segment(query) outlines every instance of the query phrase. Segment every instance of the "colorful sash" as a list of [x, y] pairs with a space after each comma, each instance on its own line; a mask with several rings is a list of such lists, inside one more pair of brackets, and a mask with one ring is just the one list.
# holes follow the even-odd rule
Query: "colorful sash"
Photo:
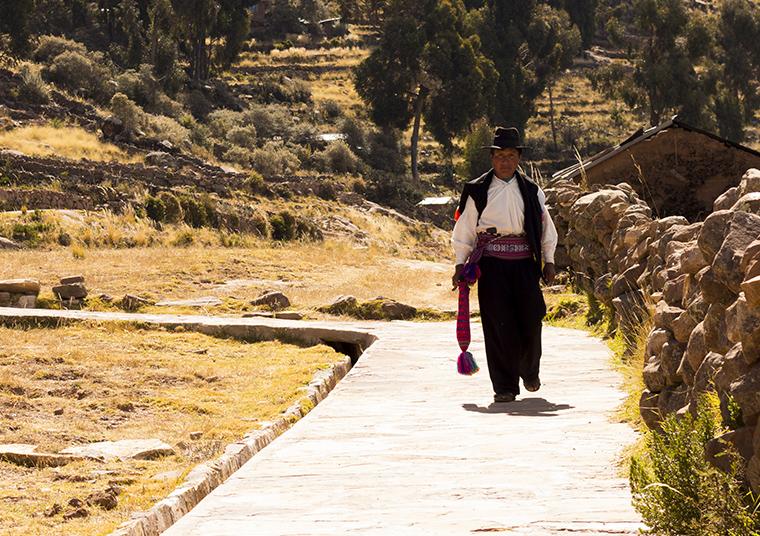
[[478, 233], [476, 245], [464, 265], [458, 286], [459, 292], [456, 334], [461, 352], [457, 360], [457, 369], [460, 374], [471, 375], [478, 372], [479, 368], [468, 348], [471, 341], [469, 306], [469, 299], [470, 287], [480, 278], [480, 270], [478, 263], [483, 256], [487, 256], [507, 260], [517, 260], [533, 258], [531, 248], [526, 237], [522, 236], [503, 236], [486, 233]]

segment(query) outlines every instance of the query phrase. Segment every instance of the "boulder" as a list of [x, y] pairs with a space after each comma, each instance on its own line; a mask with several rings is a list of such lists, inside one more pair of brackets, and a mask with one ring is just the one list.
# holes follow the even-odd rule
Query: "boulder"
[[717, 198], [715, 200], [713, 204], [713, 211], [727, 210], [733, 207], [736, 202], [740, 196], [740, 191], [738, 185], [727, 190]]
[[64, 277], [60, 279], [60, 285], [69, 285], [79, 283], [84, 284], [85, 280], [83, 275], [76, 275]]
[[6, 249], [7, 250], [16, 250], [21, 249], [21, 246], [12, 240], [0, 236], [0, 250]]
[[658, 408], [663, 418], [667, 417], [668, 415], [676, 413], [688, 404], [688, 387], [684, 384], [681, 385], [668, 387], [661, 392], [658, 401]]
[[613, 298], [617, 296], [618, 294], [613, 295], [611, 291], [613, 284], [612, 274], [607, 273], [597, 278], [594, 284], [593, 293], [597, 300], [605, 304], [610, 304]]
[[641, 291], [636, 291], [623, 294], [613, 299], [612, 304], [617, 318], [624, 333], [632, 333], [649, 314]]
[[123, 460], [135, 459], [140, 460], [149, 460], [174, 454], [174, 449], [166, 443], [157, 439], [131, 439], [116, 441], [105, 441], [69, 447], [60, 452], [64, 454], [70, 454], [82, 457], [109, 461], [118, 459]]
[[263, 294], [250, 302], [253, 306], [265, 306], [273, 310], [281, 310], [290, 306], [291, 302], [282, 292], [272, 291]]
[[702, 252], [707, 263], [711, 263], [721, 246], [728, 231], [731, 218], [734, 213], [729, 210], [722, 210], [711, 213], [704, 221], [697, 240], [698, 246]]
[[40, 291], [40, 283], [38, 280], [28, 279], [15, 279], [11, 280], [0, 280], [0, 292], [6, 292], [12, 294], [38, 295]]
[[643, 372], [643, 377], [645, 385], [650, 392], [657, 393], [661, 392], [665, 388], [667, 383], [664, 371], [662, 369], [660, 361], [657, 357], [653, 356], [645, 366]]
[[732, 210], [742, 211], [760, 214], [760, 192], [751, 192], [740, 197], [732, 207]]
[[733, 302], [736, 298], [737, 294], [731, 290], [721, 281], [716, 276], [713, 266], [708, 266], [697, 274], [699, 287], [706, 301], [710, 303], [715, 303], [727, 305]]
[[755, 363], [746, 374], [742, 375], [730, 385], [729, 391], [731, 395], [742, 410], [742, 415], [746, 421], [760, 413], [760, 364]]
[[705, 358], [695, 374], [693, 383], [692, 392], [698, 394], [710, 391], [715, 391], [715, 376], [723, 364], [724, 360], [724, 356], [711, 351]]
[[144, 160], [147, 165], [163, 167], [170, 167], [175, 166], [176, 162], [175, 158], [171, 155], [165, 152], [161, 151], [154, 151], [145, 155]]
[[750, 168], [743, 176], [740, 182], [739, 187], [740, 191], [743, 195], [747, 193], [760, 191], [760, 170], [754, 168]]
[[688, 304], [687, 309], [689, 313], [694, 319], [698, 321], [702, 321], [706, 315], [709, 309], [710, 304], [704, 298], [701, 293], [697, 293], [694, 299]]
[[[750, 267], [760, 260], [760, 239], [757, 239], [750, 244], [745, 250], [740, 266], [741, 272], [748, 276], [749, 276]], [[752, 274], [751, 278], [760, 274], [760, 269], [757, 274]]]
[[664, 344], [670, 339], [672, 335], [670, 331], [660, 328], [653, 328], [648, 335], [646, 347], [646, 356], [658, 355], [661, 351]]
[[354, 313], [359, 305], [357, 299], [353, 296], [347, 295], [349, 296], [339, 296], [329, 305], [318, 308], [319, 311], [336, 315], [349, 315]]
[[662, 300], [656, 304], [653, 321], [657, 328], [672, 330], [673, 321], [685, 311], [679, 307], [670, 306], [666, 301]]
[[741, 289], [750, 308], [760, 309], [760, 275], [746, 281], [741, 284]]
[[126, 294], [119, 302], [120, 307], [126, 311], [135, 311], [141, 307], [146, 306], [153, 305], [153, 301], [141, 297], [129, 294]]
[[760, 331], [760, 308], [752, 307], [748, 304], [744, 294], [740, 294], [739, 298], [726, 311], [726, 332], [728, 340], [732, 343], [742, 342], [743, 338], [756, 332]]
[[66, 284], [53, 287], [53, 292], [60, 300], [79, 299], [85, 298], [87, 296], [88, 292], [85, 286], [81, 283], [74, 283], [72, 284]]
[[689, 362], [686, 358], [684, 353], [678, 368], [677, 373], [681, 378], [683, 383], [691, 387], [693, 386], [696, 373], [695, 369], [692, 368]]
[[712, 267], [716, 278], [737, 295], [740, 291], [740, 285], [744, 278], [744, 274], [738, 269], [746, 250], [760, 235], [760, 215], [741, 212], [735, 212], [730, 222], [730, 230], [712, 262]]
[[75, 461], [82, 461], [84, 458], [80, 456], [63, 454], [43, 453], [37, 452], [37, 446], [29, 444], [4, 444], [0, 446], [0, 460], [18, 465], [35, 468], [50, 467], [59, 467]]
[[691, 334], [697, 324], [697, 323], [688, 311], [685, 311], [675, 319], [672, 324], [672, 328], [675, 339], [677, 341], [684, 344], [688, 343]]
[[683, 383], [678, 371], [685, 349], [683, 345], [674, 340], [670, 340], [663, 345], [660, 355], [661, 370], [664, 374], [668, 386]]
[[682, 307], [686, 291], [686, 286], [689, 275], [683, 274], [676, 278], [666, 282], [663, 288], [663, 298], [670, 306]]
[[705, 341], [708, 349], [722, 354], [726, 352], [731, 346], [727, 333], [725, 313], [726, 309], [722, 306], [718, 304], [712, 304], [709, 309], [704, 321]]
[[704, 324], [705, 323], [701, 322], [696, 325], [689, 338], [684, 355], [684, 358], [688, 360], [689, 364], [693, 370], [697, 370], [708, 352], [708, 351], [705, 339]]
[[683, 250], [681, 256], [681, 265], [683, 273], [688, 274], [695, 274], [708, 265], [701, 250], [699, 248], [696, 241], [692, 241]]
[[359, 307], [361, 317], [366, 319], [403, 320], [413, 318], [417, 313], [417, 308], [386, 298], [379, 297], [374, 300], [362, 303]]
[[645, 390], [640, 397], [639, 408], [642, 419], [649, 429], [658, 429], [661, 421], [661, 417], [658, 407], [659, 393], [653, 393]]
[[755, 495], [760, 494], [760, 452], [756, 452], [752, 457], [749, 462], [746, 469], [746, 476]]
[[732, 430], [721, 435], [709, 441], [705, 446], [705, 455], [708, 462], [725, 472], [729, 473], [731, 469], [732, 458], [727, 454], [730, 447], [740, 455], [743, 460], [748, 460], [752, 458], [753, 454], [753, 443], [754, 427], [746, 426], [736, 430]]
[[[713, 378], [717, 389], [722, 392], [728, 392], [732, 384], [748, 372], [750, 368], [743, 356], [742, 344], [736, 344], [726, 354], [716, 361], [718, 365]], [[708, 355], [720, 355], [712, 353]]]
[[612, 281], [611, 298], [615, 298], [621, 295], [629, 292], [638, 290], [639, 286], [637, 281], [646, 268], [646, 264], [635, 264], [620, 275], [615, 277]]

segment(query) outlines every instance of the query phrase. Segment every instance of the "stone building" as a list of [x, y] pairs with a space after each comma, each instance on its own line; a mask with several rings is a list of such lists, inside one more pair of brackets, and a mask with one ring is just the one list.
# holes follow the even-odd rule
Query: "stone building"
[[760, 152], [723, 138], [713, 133], [690, 126], [675, 117], [647, 130], [641, 129], [617, 146], [609, 148], [579, 163], [557, 172], [552, 176], [554, 180], [569, 179], [577, 183], [586, 183], [589, 188], [595, 185], [629, 183], [650, 206], [658, 216], [682, 215], [692, 222], [701, 220], [712, 211], [714, 201], [728, 189], [737, 185], [737, 181], [747, 169], [760, 167]]

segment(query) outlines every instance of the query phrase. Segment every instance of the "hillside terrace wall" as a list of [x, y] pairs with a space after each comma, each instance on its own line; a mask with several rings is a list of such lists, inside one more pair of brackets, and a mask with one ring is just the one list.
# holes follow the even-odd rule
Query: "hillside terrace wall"
[[[666, 415], [694, 412], [701, 394], [714, 391], [720, 399], [724, 421], [735, 427], [707, 449], [717, 454], [724, 440], [734, 445], [744, 460], [745, 476], [755, 492], [760, 492], [760, 286], [760, 170], [750, 168], [734, 186], [715, 199], [713, 210], [704, 221], [691, 223], [681, 215], [655, 219], [650, 208], [629, 184], [595, 186], [592, 192], [584, 192], [572, 181], [557, 181], [546, 189], [547, 202], [562, 236], [557, 262], [576, 271], [578, 283], [613, 311], [615, 325], [631, 338], [645, 319], [651, 319], [653, 326], [646, 339], [644, 378], [646, 389], [640, 397], [640, 411], [645, 424], [656, 429]], [[742, 410], [738, 421], [731, 411], [731, 400]]]

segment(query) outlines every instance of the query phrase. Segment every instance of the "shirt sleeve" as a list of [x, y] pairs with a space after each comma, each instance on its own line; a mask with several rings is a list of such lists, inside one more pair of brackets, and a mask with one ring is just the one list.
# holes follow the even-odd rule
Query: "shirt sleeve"
[[554, 263], [554, 255], [558, 241], [558, 233], [551, 217], [545, 205], [546, 199], [543, 191], [539, 189], [538, 194], [538, 198], [542, 211], [542, 231], [541, 244], [542, 254], [545, 263]]
[[468, 197], [464, 210], [461, 214], [454, 227], [452, 234], [451, 241], [455, 254], [456, 259], [455, 264], [463, 264], [476, 245], [477, 233], [476, 228], [477, 226], [478, 214], [476, 206], [472, 198]]

